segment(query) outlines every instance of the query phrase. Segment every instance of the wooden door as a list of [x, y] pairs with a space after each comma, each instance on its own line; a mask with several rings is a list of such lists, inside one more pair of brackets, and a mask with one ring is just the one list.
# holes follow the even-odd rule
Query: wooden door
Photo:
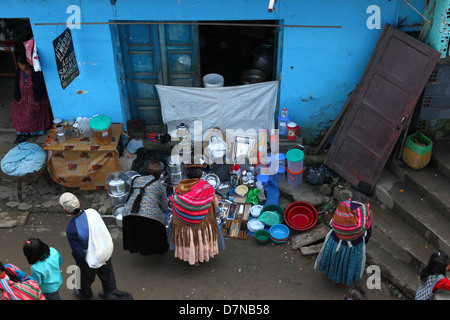
[[200, 69], [197, 26], [172, 24], [125, 24], [117, 26], [118, 42], [120, 49], [120, 54], [118, 54], [119, 70], [126, 112], [127, 120], [139, 118], [144, 120], [145, 124], [154, 128], [163, 124], [160, 103], [155, 84], [183, 86], [200, 86]]
[[416, 103], [439, 58], [439, 52], [410, 36], [387, 24], [381, 35], [361, 80], [352, 96], [344, 118], [327, 155], [326, 163], [330, 168], [357, 188], [365, 192], [370, 192], [377, 181], [403, 129], [407, 125], [412, 114]]

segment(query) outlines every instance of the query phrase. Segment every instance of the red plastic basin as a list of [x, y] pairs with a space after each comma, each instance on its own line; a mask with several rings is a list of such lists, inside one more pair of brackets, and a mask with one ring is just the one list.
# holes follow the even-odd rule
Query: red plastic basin
[[286, 208], [285, 213], [285, 221], [288, 225], [290, 227], [295, 230], [302, 231], [308, 230], [312, 228], [317, 222], [318, 215], [315, 207], [306, 202], [298, 201], [292, 203]]

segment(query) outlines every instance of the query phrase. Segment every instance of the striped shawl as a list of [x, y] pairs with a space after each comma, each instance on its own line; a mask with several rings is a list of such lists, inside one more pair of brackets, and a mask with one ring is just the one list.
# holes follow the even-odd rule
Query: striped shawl
[[207, 182], [203, 180], [193, 179], [187, 179], [180, 182], [174, 194], [169, 198], [174, 214], [183, 222], [190, 224], [199, 224], [205, 217], [214, 199], [214, 188]]
[[372, 213], [369, 208], [369, 204], [364, 204], [348, 200], [339, 204], [334, 214], [332, 221], [332, 226], [334, 231], [339, 238], [339, 239], [347, 241], [352, 241], [357, 239], [363, 235], [365, 231], [369, 228], [372, 222]]
[[0, 300], [45, 300], [44, 296], [36, 281], [12, 264], [3, 265], [9, 274], [18, 279], [18, 281], [14, 281], [5, 278], [0, 280]]
[[218, 229], [215, 214], [217, 207], [217, 201], [215, 195], [214, 189], [207, 181], [196, 179], [185, 179], [180, 181], [174, 194], [169, 197], [169, 203], [172, 209], [173, 213], [171, 228], [171, 241], [175, 246], [184, 247], [189, 247], [192, 243], [197, 247], [199, 243], [199, 231], [202, 235], [202, 243], [213, 243], [217, 241], [218, 237]]

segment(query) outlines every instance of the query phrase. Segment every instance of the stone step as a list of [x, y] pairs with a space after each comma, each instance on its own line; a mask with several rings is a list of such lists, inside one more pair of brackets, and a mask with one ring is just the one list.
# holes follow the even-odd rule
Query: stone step
[[433, 144], [432, 155], [430, 164], [441, 174], [449, 179], [450, 179], [450, 141], [434, 141]]
[[419, 232], [408, 225], [394, 212], [381, 203], [374, 203], [372, 200], [370, 208], [373, 214], [372, 235], [379, 242], [383, 244], [383, 247], [388, 248], [392, 251], [395, 258], [405, 263], [411, 265], [419, 274], [426, 265], [430, 256], [433, 252], [437, 252], [437, 249], [420, 235]]
[[392, 283], [409, 299], [413, 299], [419, 283], [419, 275], [428, 262], [429, 256], [438, 250], [420, 235], [417, 231], [405, 223], [396, 213], [389, 209], [385, 205], [371, 199], [371, 210], [374, 216], [372, 226], [372, 236], [367, 245], [367, 257], [369, 264], [373, 264], [378, 266], [383, 276]]
[[408, 186], [386, 169], [382, 171], [374, 192], [375, 196], [382, 202], [409, 226], [414, 229], [427, 241], [437, 249], [446, 253], [450, 253], [450, 221], [442, 215], [428, 204], [424, 199]]
[[380, 237], [375, 230], [376, 234], [371, 237], [366, 247], [366, 266], [375, 265], [380, 268], [381, 275], [395, 286], [409, 299], [414, 299], [415, 293], [417, 289], [419, 281], [418, 273], [410, 264], [406, 263], [399, 259], [396, 259], [391, 250], [384, 245], [391, 243], [389, 240], [380, 240]]
[[414, 170], [409, 167], [402, 161], [397, 159], [389, 162], [387, 165], [388, 170], [410, 189], [411, 189], [416, 193], [438, 212], [450, 220], [450, 182], [449, 178], [440, 173], [436, 168], [430, 165], [420, 170]]

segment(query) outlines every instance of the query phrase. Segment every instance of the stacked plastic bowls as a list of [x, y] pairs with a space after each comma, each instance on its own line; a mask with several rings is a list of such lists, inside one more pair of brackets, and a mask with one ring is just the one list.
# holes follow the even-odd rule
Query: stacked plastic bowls
[[271, 240], [276, 243], [283, 243], [287, 241], [289, 237], [290, 232], [288, 227], [286, 225], [282, 224], [275, 224], [270, 227], [269, 231]]
[[313, 205], [307, 202], [301, 201], [297, 201], [292, 203], [285, 209], [284, 216], [284, 220], [287, 225], [292, 229], [299, 231], [305, 231], [310, 229], [316, 225], [318, 219], [318, 215], [317, 211]]

